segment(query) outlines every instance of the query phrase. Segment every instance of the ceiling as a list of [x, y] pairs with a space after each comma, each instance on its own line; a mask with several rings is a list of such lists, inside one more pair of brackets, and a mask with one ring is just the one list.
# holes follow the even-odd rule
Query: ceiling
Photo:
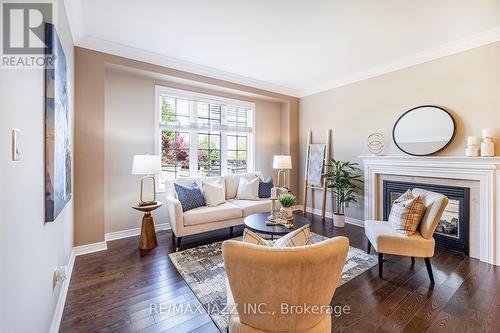
[[300, 97], [372, 77], [500, 40], [500, 0], [310, 0], [105, 0], [65, 0], [75, 45], [227, 80], [277, 92]]

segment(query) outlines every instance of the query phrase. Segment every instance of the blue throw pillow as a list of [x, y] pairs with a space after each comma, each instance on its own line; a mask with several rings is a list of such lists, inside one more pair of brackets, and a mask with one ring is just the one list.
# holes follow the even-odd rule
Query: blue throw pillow
[[270, 198], [273, 186], [273, 181], [272, 177], [269, 177], [266, 181], [260, 180], [259, 185], [259, 189], [258, 194], [259, 198]]
[[183, 210], [183, 212], [199, 207], [206, 206], [205, 199], [197, 183], [193, 182], [192, 186], [186, 186], [175, 183], [174, 184], [175, 189]]

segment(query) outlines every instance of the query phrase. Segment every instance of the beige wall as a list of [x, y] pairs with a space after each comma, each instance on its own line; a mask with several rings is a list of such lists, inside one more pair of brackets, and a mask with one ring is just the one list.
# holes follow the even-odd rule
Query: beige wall
[[[44, 69], [0, 69], [0, 183], [2, 187], [0, 197], [0, 332], [48, 332], [61, 289], [61, 283], [53, 288], [53, 272], [57, 266], [67, 265], [73, 248], [73, 209], [74, 199], [67, 204], [54, 222], [45, 223], [44, 202], [45, 195], [44, 154]], [[57, 31], [65, 53], [70, 80], [69, 87], [73, 97], [73, 44], [63, 4], [60, 0], [57, 4], [58, 22]], [[20, 145], [21, 161], [11, 162], [11, 128], [21, 129]]]
[[[174, 86], [171, 82], [161, 81], [142, 75], [107, 70], [105, 82], [105, 135], [104, 180], [105, 194], [104, 198], [105, 222], [105, 233], [121, 231], [139, 227], [140, 214], [129, 207], [137, 201], [139, 189], [138, 177], [130, 174], [133, 155], [146, 153], [155, 154], [155, 88], [157, 84], [165, 86]], [[240, 97], [255, 104], [255, 169], [263, 172], [265, 176], [273, 175], [276, 180], [276, 171], [272, 169], [272, 163], [273, 155], [281, 153], [280, 129], [281, 115], [280, 103]], [[167, 223], [168, 219], [165, 206], [153, 213], [156, 224]], [[210, 91], [190, 88], [198, 92], [209, 93]], [[237, 98], [237, 96], [224, 94], [224, 97]], [[163, 193], [158, 193], [158, 197], [161, 201]]]
[[99, 58], [99, 53], [89, 53], [84, 55], [75, 48], [75, 153], [74, 161], [75, 165], [74, 171], [75, 197], [75, 246], [104, 241], [104, 224], [97, 221], [104, 221], [104, 100], [105, 89], [104, 80], [104, 64]]
[[[333, 155], [336, 159], [360, 162], [359, 156], [369, 154], [366, 144], [367, 136], [373, 132], [382, 132], [386, 138], [386, 155], [403, 155], [392, 142], [391, 132], [394, 123], [401, 114], [412, 107], [425, 104], [433, 104], [446, 108], [454, 117], [457, 124], [457, 134], [451, 145], [439, 154], [444, 155], [464, 155], [466, 135], [481, 135], [481, 128], [493, 128], [496, 133], [496, 154], [500, 156], [500, 44], [499, 42], [381, 76], [302, 98], [300, 102], [300, 132], [301, 171], [304, 166], [305, 141], [307, 130], [313, 130], [313, 140], [323, 141], [325, 130], [331, 128], [333, 133]], [[362, 201], [348, 209], [347, 215], [354, 218], [363, 219]], [[316, 208], [320, 208], [318, 198]]]
[[[138, 179], [130, 174], [132, 155], [148, 152], [154, 153], [154, 86], [156, 84], [256, 102], [256, 169], [263, 171], [266, 175], [272, 173], [272, 155], [291, 152], [294, 161], [298, 162], [298, 131], [292, 128], [298, 128], [298, 99], [249, 87], [106, 54], [76, 47], [75, 52], [76, 56], [75, 145], [75, 245], [81, 245], [104, 241], [105, 233], [125, 230], [139, 226], [140, 215], [129, 207], [137, 199]], [[232, 90], [232, 93], [211, 92], [207, 87], [201, 88], [196, 84], [178, 83], [179, 79]], [[156, 211], [156, 223], [166, 223], [166, 213], [164, 209]], [[298, 188], [298, 167], [291, 174], [290, 184], [294, 189]], [[288, 139], [283, 140], [281, 136], [282, 128], [290, 126]], [[159, 77], [172, 77], [177, 79], [170, 81]], [[280, 121], [284, 118], [288, 119], [285, 125]]]
[[[105, 233], [113, 232], [140, 227], [141, 214], [130, 207], [138, 200], [139, 184], [139, 177], [131, 175], [131, 167], [133, 155], [138, 154], [155, 154], [155, 92], [154, 85], [150, 79], [113, 72], [106, 72], [105, 91], [105, 137], [104, 144], [105, 148], [104, 175], [105, 194], [104, 198], [105, 220]], [[165, 223], [165, 207], [154, 212], [155, 223]]]

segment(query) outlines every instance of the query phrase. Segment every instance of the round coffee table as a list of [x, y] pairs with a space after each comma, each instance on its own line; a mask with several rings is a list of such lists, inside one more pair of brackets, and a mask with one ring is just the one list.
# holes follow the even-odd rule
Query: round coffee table
[[276, 225], [270, 226], [266, 225], [267, 219], [270, 213], [256, 213], [245, 217], [244, 222], [245, 227], [253, 231], [271, 236], [271, 240], [274, 239], [274, 236], [281, 236], [298, 229], [310, 223], [310, 221], [304, 217], [300, 215], [294, 215], [294, 219], [293, 222], [294, 226], [290, 229], [284, 226], [280, 225]]

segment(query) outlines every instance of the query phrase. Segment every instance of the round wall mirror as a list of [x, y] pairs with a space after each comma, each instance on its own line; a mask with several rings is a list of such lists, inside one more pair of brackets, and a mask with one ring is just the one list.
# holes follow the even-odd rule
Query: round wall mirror
[[405, 153], [416, 156], [424, 156], [431, 155], [443, 149], [448, 146], [454, 137], [456, 130], [454, 119], [445, 109], [436, 106], [426, 105], [414, 108], [404, 113], [396, 122], [393, 129], [393, 139], [397, 147]]

